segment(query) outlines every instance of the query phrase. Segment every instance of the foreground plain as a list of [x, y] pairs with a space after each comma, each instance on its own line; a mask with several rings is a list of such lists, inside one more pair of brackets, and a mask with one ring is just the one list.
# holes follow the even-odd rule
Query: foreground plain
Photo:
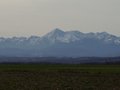
[[0, 64], [0, 90], [120, 90], [120, 65], [73, 65], [47, 64]]

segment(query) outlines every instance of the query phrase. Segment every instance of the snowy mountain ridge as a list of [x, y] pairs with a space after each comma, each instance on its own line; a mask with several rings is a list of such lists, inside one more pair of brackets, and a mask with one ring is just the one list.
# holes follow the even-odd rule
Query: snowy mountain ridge
[[54, 30], [48, 33], [41, 37], [39, 36], [24, 37], [18, 37], [6, 38], [0, 37], [0, 55], [3, 56], [50, 56], [65, 57], [74, 57], [91, 56], [119, 56], [120, 54], [120, 37], [118, 37], [114, 35], [112, 35], [106, 32], [102, 32], [92, 33], [94, 32], [87, 33], [83, 33], [79, 31], [63, 31], [57, 28], [57, 29]]
[[0, 37], [0, 43], [3, 42], [8, 42], [6, 41], [11, 42], [17, 42], [15, 43], [20, 42], [25, 42], [23, 41], [27, 42], [26, 41], [33, 43], [36, 43], [41, 41], [41, 40], [46, 38], [47, 39], [51, 40], [52, 42], [56, 41], [65, 42], [63, 43], [68, 43], [84, 39], [88, 38], [92, 38], [105, 41], [108, 42], [112, 42], [118, 44], [120, 44], [120, 37], [118, 37], [114, 35], [112, 35], [106, 32], [102, 32], [92, 33], [93, 32], [89, 33], [84, 33], [77, 31], [67, 31], [65, 32], [59, 29], [56, 29], [48, 33], [42, 37], [38, 36], [33, 36], [26, 38], [28, 37], [16, 37], [8, 38]]

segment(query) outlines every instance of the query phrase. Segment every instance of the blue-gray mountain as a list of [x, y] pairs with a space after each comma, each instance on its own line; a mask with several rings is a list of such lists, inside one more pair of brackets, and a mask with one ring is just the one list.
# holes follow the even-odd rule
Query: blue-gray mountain
[[1, 37], [0, 40], [0, 56], [9, 56], [28, 57], [52, 57], [50, 56], [57, 57], [109, 57], [120, 56], [120, 37], [118, 37], [114, 35], [112, 35], [106, 32], [90, 33], [84, 33], [77, 31], [69, 31], [65, 32], [59, 29], [56, 29], [52, 31], [41, 37], [37, 36], [32, 36], [28, 38], [24, 37], [19, 37], [5, 38]]

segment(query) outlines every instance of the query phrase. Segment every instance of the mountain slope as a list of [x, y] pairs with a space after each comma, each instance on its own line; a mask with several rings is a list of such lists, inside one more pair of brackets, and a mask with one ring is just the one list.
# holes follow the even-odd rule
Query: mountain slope
[[2, 38], [4, 37], [1, 37], [0, 40], [0, 56], [14, 56], [25, 57], [23, 56], [30, 57], [47, 57], [51, 56], [58, 57], [103, 57], [120, 56], [120, 37], [118, 37], [114, 35], [112, 35], [106, 32], [92, 33], [84, 33], [77, 31], [71, 31], [65, 32], [59, 29], [56, 29], [52, 31], [41, 37], [37, 36], [32, 36], [28, 38], [24, 37]]

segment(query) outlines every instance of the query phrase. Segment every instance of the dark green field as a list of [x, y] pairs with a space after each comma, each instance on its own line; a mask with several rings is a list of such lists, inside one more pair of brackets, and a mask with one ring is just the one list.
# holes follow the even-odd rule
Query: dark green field
[[120, 65], [59, 65], [41, 64], [0, 64], [0, 90], [120, 90]]

